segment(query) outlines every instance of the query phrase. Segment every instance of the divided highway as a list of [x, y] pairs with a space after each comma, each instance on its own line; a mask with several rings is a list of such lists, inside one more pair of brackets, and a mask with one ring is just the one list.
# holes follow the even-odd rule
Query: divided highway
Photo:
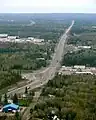
[[53, 58], [49, 67], [47, 68], [46, 69], [46, 70], [42, 72], [42, 76], [41, 79], [35, 80], [35, 81], [30, 83], [30, 84], [24, 86], [17, 89], [15, 89], [7, 93], [8, 95], [16, 93], [23, 93], [25, 91], [25, 87], [30, 87], [30, 89], [32, 89], [40, 87], [48, 82], [48, 80], [52, 79], [55, 75], [55, 74], [60, 66], [60, 62], [61, 62], [64, 51], [64, 48], [66, 40], [68, 36], [68, 34], [73, 26], [74, 24], [74, 20], [73, 20], [71, 25], [70, 26], [61, 37], [56, 49], [56, 53], [55, 51]]

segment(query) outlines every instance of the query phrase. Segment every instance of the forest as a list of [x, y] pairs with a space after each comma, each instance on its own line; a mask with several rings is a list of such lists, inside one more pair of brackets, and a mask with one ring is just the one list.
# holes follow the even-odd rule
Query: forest
[[96, 99], [96, 76], [86, 75], [70, 75], [72, 76], [59, 75], [57, 74], [54, 78], [47, 83], [43, 89], [40, 97], [37, 104], [35, 106], [32, 113], [31, 114], [30, 120], [38, 120], [42, 119], [45, 120], [49, 120], [48, 118], [48, 114], [53, 110], [60, 120], [95, 120], [96, 116], [95, 111], [96, 113], [96, 105], [95, 107]]
[[90, 49], [92, 50], [85, 50], [75, 51], [71, 53], [67, 53], [63, 58], [62, 63], [62, 65], [70, 66], [79, 65], [84, 65], [88, 67], [96, 67], [96, 50]]
[[[6, 71], [10, 69], [12, 70], [16, 69], [14, 70], [34, 70], [38, 69], [42, 67], [46, 67], [48, 65], [48, 61], [51, 59], [51, 55], [54, 51], [53, 47], [54, 47], [55, 44], [54, 43], [52, 44], [38, 45], [30, 43], [12, 43], [10, 44], [11, 43], [7, 44], [7, 47], [0, 48], [0, 70]], [[39, 60], [39, 58], [44, 58], [44, 60]]]
[[[23, 80], [21, 76], [20, 72], [7, 71], [3, 72], [5, 71], [1, 72], [0, 73], [0, 90], [3, 89], [4, 89], [8, 86], [13, 85], [11, 84], [16, 84], [16, 82], [21, 82], [19, 81]], [[0, 94], [1, 94], [1, 93], [0, 92]]]

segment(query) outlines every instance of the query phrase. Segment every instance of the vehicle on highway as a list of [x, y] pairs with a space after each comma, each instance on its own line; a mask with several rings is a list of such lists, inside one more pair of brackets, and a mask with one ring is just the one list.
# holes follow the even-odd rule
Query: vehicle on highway
[[28, 86], [27, 89], [30, 89], [30, 86]]

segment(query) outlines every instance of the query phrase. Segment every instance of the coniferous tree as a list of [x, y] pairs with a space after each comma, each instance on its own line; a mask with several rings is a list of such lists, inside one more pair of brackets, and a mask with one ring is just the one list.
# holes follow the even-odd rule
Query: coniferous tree
[[28, 94], [28, 90], [26, 86], [25, 90], [25, 94]]
[[31, 107], [30, 112], [31, 115], [33, 113], [33, 109]]
[[5, 92], [4, 101], [4, 105], [7, 105], [8, 103], [7, 94]]
[[14, 104], [18, 104], [18, 98], [16, 93], [15, 93], [13, 98], [13, 102]]
[[15, 116], [15, 120], [21, 120], [21, 119], [20, 115], [18, 111], [16, 111]]

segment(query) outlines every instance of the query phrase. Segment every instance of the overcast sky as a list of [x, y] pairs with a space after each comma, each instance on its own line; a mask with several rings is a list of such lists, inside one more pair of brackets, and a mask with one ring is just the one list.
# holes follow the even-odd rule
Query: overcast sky
[[80, 13], [96, 13], [96, 0], [0, 0], [0, 13], [47, 13], [45, 12], [50, 13], [71, 13], [69, 12], [73, 13], [71, 12], [75, 13], [73, 12], [77, 13], [79, 12]]

